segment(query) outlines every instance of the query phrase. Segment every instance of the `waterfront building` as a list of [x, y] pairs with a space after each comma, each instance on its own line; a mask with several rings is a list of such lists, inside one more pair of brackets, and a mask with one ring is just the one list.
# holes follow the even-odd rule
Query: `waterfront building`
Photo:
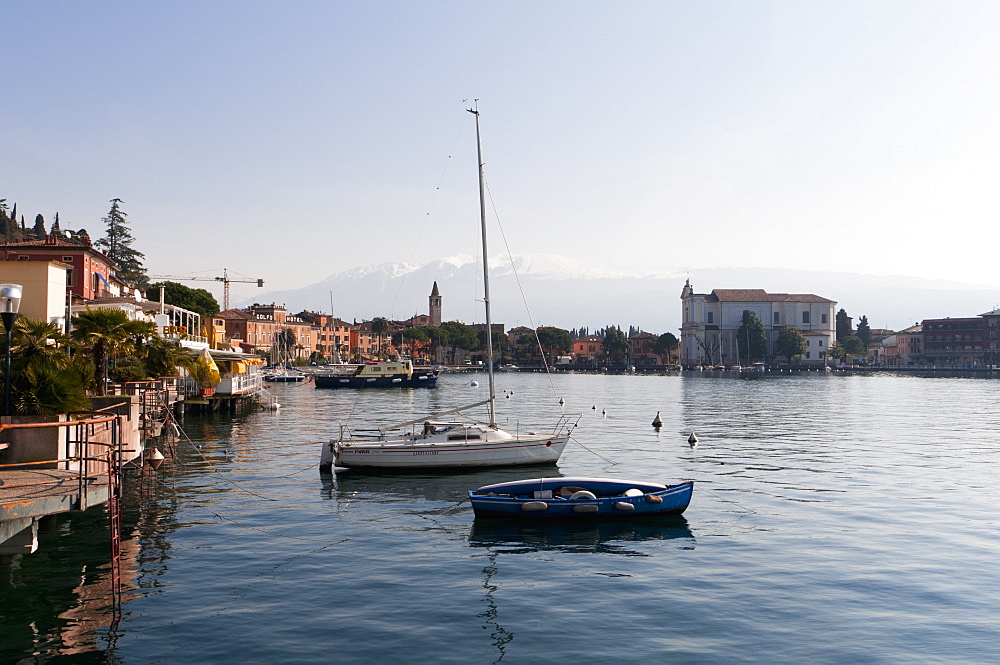
[[116, 275], [118, 267], [111, 259], [101, 252], [93, 248], [88, 237], [84, 235], [77, 240], [72, 240], [57, 233], [51, 233], [41, 240], [36, 239], [14, 242], [0, 243], [0, 259], [11, 261], [57, 261], [69, 266], [66, 276], [66, 285], [72, 297], [88, 300], [103, 297], [118, 297], [130, 291]]
[[745, 311], [753, 312], [762, 321], [769, 355], [774, 356], [774, 348], [780, 328], [786, 325], [793, 325], [803, 332], [809, 344], [808, 350], [799, 362], [806, 365], [821, 365], [825, 363], [829, 347], [835, 342], [835, 312], [836, 302], [813, 294], [768, 293], [761, 289], [716, 289], [707, 294], [697, 294], [687, 279], [681, 294], [682, 306], [682, 319], [680, 349], [682, 366], [690, 368], [700, 365], [731, 365], [740, 363], [736, 338]]
[[290, 351], [292, 357], [287, 360], [306, 360], [315, 348], [317, 336], [309, 322], [296, 315], [288, 315], [285, 306], [274, 304], [260, 304], [256, 303], [245, 309], [229, 309], [219, 313], [216, 318], [221, 319], [225, 322], [225, 336], [229, 339], [238, 341], [242, 349], [248, 353], [268, 353], [275, 345], [276, 338], [286, 327], [295, 334], [296, 344]]
[[511, 347], [516, 347], [520, 338], [525, 335], [529, 335], [533, 338], [535, 334], [534, 330], [525, 326], [518, 326], [507, 331], [507, 336]]
[[602, 348], [603, 338], [597, 335], [587, 335], [573, 340], [573, 346], [572, 350], [577, 362], [584, 361], [592, 362], [596, 359], [597, 355], [602, 353]]
[[1000, 365], [1000, 341], [998, 341], [998, 330], [1000, 330], [1000, 309], [996, 309], [989, 312], [979, 315], [984, 318], [987, 331], [987, 337], [988, 355], [986, 359], [987, 363], [992, 366]]
[[27, 317], [51, 323], [56, 322], [64, 328], [67, 309], [67, 275], [71, 267], [64, 262], [42, 259], [30, 259], [26, 260], [0, 260], [0, 282], [19, 284], [23, 286], [23, 290], [20, 314]]
[[995, 310], [975, 317], [961, 318], [927, 319], [922, 321], [924, 356], [926, 364], [947, 367], [973, 369], [996, 365], [999, 361], [996, 341], [997, 322], [1000, 317], [1000, 310]]
[[630, 363], [636, 366], [649, 365], [660, 365], [665, 364], [663, 357], [653, 351], [653, 346], [659, 337], [656, 335], [641, 330], [628, 338]]
[[350, 330], [351, 324], [332, 315], [318, 313], [305, 310], [294, 316], [309, 324], [313, 333], [314, 343], [314, 348], [309, 350], [338, 363], [349, 355], [350, 343]]
[[886, 336], [881, 339], [879, 352], [874, 355], [880, 364], [892, 367], [904, 367], [914, 364], [919, 361], [922, 354], [922, 334], [920, 325], [916, 325]]

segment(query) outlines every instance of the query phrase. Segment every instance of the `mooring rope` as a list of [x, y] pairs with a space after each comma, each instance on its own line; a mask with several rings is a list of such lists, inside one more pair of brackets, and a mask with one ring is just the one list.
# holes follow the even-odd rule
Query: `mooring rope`
[[604, 456], [589, 448], [580, 442], [574, 437], [570, 436], [569, 439], [579, 446], [584, 449], [612, 465], [617, 465], [618, 463]]
[[[217, 512], [210, 509], [198, 502], [194, 502], [193, 506], [201, 509], [211, 514], [221, 520], [241, 526], [247, 529], [255, 531], [276, 537], [294, 540], [313, 542], [326, 543], [330, 545], [346, 542], [352, 540], [351, 538], [345, 538], [336, 540], [320, 539], [301, 537], [278, 533], [257, 527], [252, 526], [235, 519], [224, 516]], [[162, 485], [168, 490], [179, 496], [179, 492], [175, 489], [171, 488], [156, 475], [155, 480]]]
[[699, 492], [705, 492], [724, 502], [731, 503], [743, 510], [753, 514], [757, 514], [755, 510], [746, 507], [737, 502], [730, 499], [725, 498], [699, 484]]
[[279, 502], [280, 500], [266, 496], [244, 487], [232, 480], [226, 477], [200, 449], [181, 427], [177, 424], [177, 430], [183, 436], [179, 437], [185, 440], [196, 451], [203, 461], [207, 463], [213, 473], [219, 475], [219, 477], [236, 488], [246, 493], [268, 501]]

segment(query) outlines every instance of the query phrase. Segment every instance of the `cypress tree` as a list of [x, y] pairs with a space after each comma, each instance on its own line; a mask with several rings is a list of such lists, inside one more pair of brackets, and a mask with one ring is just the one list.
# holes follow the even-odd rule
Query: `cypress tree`
[[100, 249], [118, 265], [118, 277], [132, 286], [142, 286], [147, 280], [143, 264], [144, 254], [130, 247], [134, 239], [126, 223], [127, 214], [121, 208], [122, 199], [115, 198], [111, 200], [112, 206], [107, 216], [102, 219], [106, 226], [106, 236], [95, 242], [94, 246]]
[[46, 235], [45, 226], [45, 221], [43, 215], [37, 213], [33, 229], [33, 233], [36, 238], [40, 240], [44, 239]]

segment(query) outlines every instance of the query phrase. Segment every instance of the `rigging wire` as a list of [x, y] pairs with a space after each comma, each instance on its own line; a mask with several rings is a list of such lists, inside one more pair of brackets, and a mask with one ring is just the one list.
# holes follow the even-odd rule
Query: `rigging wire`
[[520, 292], [525, 310], [537, 344], [552, 394], [555, 396], [556, 392], [552, 378], [550, 368], [546, 359], [537, 330], [534, 319], [529, 307], [521, 280], [513, 260], [513, 256], [494, 201], [488, 183], [485, 183], [486, 190], [490, 199], [497, 225], [500, 231], [505, 247], [511, 268]]
[[[510, 265], [520, 292], [525, 310], [537, 344], [539, 349], [549, 386], [553, 397], [557, 394], [552, 377], [551, 369], [545, 357], [545, 353], [540, 340], [533, 316], [527, 302], [526, 295], [513, 259], [509, 244], [501, 222], [497, 208], [488, 184], [484, 181], [484, 185], [488, 194], [495, 219], [505, 246]], [[577, 444], [577, 445], [612, 465], [617, 465], [618, 463], [587, 447], [571, 435], [570, 440]]]
[[[458, 142], [460, 138], [466, 121], [464, 113], [451, 148], [443, 166], [438, 182], [424, 216], [424, 220], [417, 234], [409, 260], [407, 264], [412, 264], [422, 236], [425, 230], [445, 178]], [[399, 285], [397, 291], [390, 308], [390, 316], [392, 316], [406, 280], [407, 273], [404, 273], [399, 281]]]

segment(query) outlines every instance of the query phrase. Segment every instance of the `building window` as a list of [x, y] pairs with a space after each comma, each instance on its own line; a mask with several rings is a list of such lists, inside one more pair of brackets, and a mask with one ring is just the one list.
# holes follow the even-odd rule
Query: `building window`
[[810, 359], [811, 355], [811, 352], [806, 352], [805, 357], [806, 359]]
[[777, 326], [780, 322], [780, 317], [778, 312], [774, 312], [773, 315], [773, 324]]
[[73, 269], [67, 269], [66, 274], [66, 283], [67, 287], [75, 287], [76, 285], [75, 273]]
[[70, 256], [63, 256], [62, 259], [63, 262], [72, 263], [74, 257]]
[[821, 322], [822, 324], [826, 324], [828, 321], [827, 314], [821, 314]]
[[810, 323], [810, 319], [809, 312], [808, 310], [802, 312], [802, 324], [806, 324]]
[[709, 311], [706, 315], [706, 319], [707, 323], [712, 324], [713, 322], [713, 313]]
[[818, 341], [818, 346], [821, 347], [823, 346], [823, 340], [821, 339], [819, 340]]

